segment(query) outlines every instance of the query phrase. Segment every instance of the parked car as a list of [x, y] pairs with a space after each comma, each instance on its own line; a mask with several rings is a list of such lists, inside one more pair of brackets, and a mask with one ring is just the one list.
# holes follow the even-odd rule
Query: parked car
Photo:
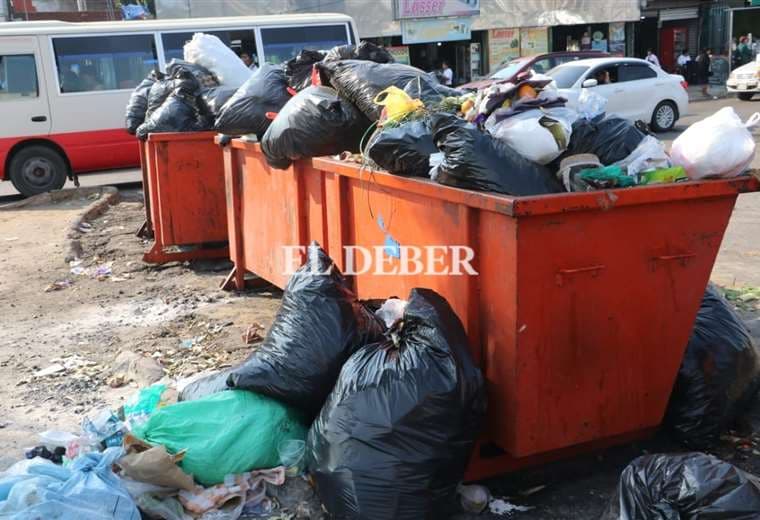
[[566, 62], [589, 58], [606, 57], [610, 54], [599, 51], [579, 51], [577, 52], [557, 52], [513, 59], [497, 71], [487, 78], [475, 81], [462, 85], [457, 88], [468, 89], [480, 89], [488, 86], [496, 82], [503, 82], [512, 81], [519, 74], [529, 70], [533, 70], [539, 73], [544, 73], [557, 66]]
[[547, 74], [554, 79], [554, 83], [562, 96], [568, 99], [568, 106], [572, 107], [576, 104], [582, 89], [587, 88], [608, 99], [606, 111], [632, 121], [641, 120], [649, 123], [654, 131], [663, 132], [672, 129], [679, 118], [687, 113], [688, 107], [687, 83], [682, 76], [668, 73], [642, 59], [613, 57], [581, 60], [561, 65], [551, 70]]
[[755, 93], [760, 93], [760, 61], [756, 60], [739, 67], [738, 67], [731, 72], [726, 83], [728, 93], [735, 93], [740, 100], [749, 102]]

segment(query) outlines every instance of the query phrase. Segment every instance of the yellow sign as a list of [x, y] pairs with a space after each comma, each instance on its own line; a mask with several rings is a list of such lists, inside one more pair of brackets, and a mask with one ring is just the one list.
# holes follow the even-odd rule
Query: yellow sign
[[547, 28], [522, 28], [520, 31], [521, 55], [524, 56], [531, 56], [546, 53], [548, 52], [548, 35]]
[[520, 35], [518, 29], [489, 29], [488, 41], [489, 69], [492, 73], [508, 61], [520, 56]]

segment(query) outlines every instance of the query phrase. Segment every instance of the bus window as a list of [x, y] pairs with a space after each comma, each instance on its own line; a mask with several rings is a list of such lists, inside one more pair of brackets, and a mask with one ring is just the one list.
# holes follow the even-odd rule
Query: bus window
[[327, 50], [335, 46], [348, 44], [348, 39], [346, 25], [317, 26], [301, 26], [274, 28], [261, 28], [261, 34], [265, 59], [269, 64], [279, 64], [294, 58], [302, 49], [319, 50]]
[[142, 34], [138, 35], [114, 35], [87, 37], [57, 37], [52, 39], [61, 93], [82, 92], [105, 90], [131, 89], [140, 83], [157, 64], [157, 57], [153, 35]]
[[20, 97], [35, 98], [39, 96], [35, 59], [33, 55], [0, 55], [0, 101], [14, 100]]
[[176, 33], [162, 33], [161, 37], [164, 50], [165, 61], [168, 63], [173, 59], [183, 59], [183, 48], [185, 44], [191, 40], [194, 33], [199, 32], [216, 36], [224, 43], [239, 55], [244, 52], [250, 55], [255, 63], [257, 54], [256, 49], [255, 37], [252, 30], [227, 30], [223, 31], [199, 31]]

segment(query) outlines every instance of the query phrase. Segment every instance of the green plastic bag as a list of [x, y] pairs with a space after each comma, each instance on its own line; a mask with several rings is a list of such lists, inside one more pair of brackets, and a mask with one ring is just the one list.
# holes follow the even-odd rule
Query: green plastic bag
[[237, 474], [256, 469], [271, 468], [279, 465], [278, 444], [284, 440], [292, 439], [305, 440], [306, 431], [301, 414], [294, 409], [268, 397], [242, 390], [231, 390], [210, 395], [197, 400], [181, 402], [158, 409], [144, 424], [137, 427], [132, 433], [142, 440], [154, 445], [162, 444], [172, 454], [186, 449], [186, 454], [180, 464], [183, 469], [203, 485], [221, 484], [227, 474]]

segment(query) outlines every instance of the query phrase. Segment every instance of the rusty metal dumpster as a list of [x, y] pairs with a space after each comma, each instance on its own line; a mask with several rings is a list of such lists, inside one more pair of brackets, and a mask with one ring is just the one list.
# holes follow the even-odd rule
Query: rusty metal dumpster
[[168, 133], [150, 134], [145, 142], [141, 143], [141, 162], [146, 210], [146, 222], [137, 234], [146, 237], [153, 236], [155, 242], [149, 251], [144, 254], [143, 261], [157, 263], [204, 258], [228, 258], [226, 206], [222, 150], [214, 141], [215, 132], [194, 132], [190, 133]]
[[478, 274], [438, 275], [423, 273], [380, 275], [375, 270], [353, 276], [353, 287], [360, 298], [406, 297], [413, 286], [430, 287], [446, 297], [466, 326], [473, 354], [486, 376], [489, 394], [488, 424], [467, 475], [481, 477], [540, 462], [577, 451], [646, 436], [660, 424], [688, 337], [738, 193], [760, 190], [759, 180], [751, 177], [583, 193], [513, 198], [451, 188], [428, 181], [363, 170], [359, 165], [323, 158], [299, 161], [286, 171], [269, 169], [257, 145], [235, 140], [225, 151], [225, 172], [228, 189], [231, 252], [238, 278], [247, 270], [283, 288], [290, 268], [283, 248], [317, 240], [345, 272], [349, 246], [378, 247], [387, 253], [386, 272], [399, 260], [387, 246], [466, 246], [475, 253], [470, 264]]

